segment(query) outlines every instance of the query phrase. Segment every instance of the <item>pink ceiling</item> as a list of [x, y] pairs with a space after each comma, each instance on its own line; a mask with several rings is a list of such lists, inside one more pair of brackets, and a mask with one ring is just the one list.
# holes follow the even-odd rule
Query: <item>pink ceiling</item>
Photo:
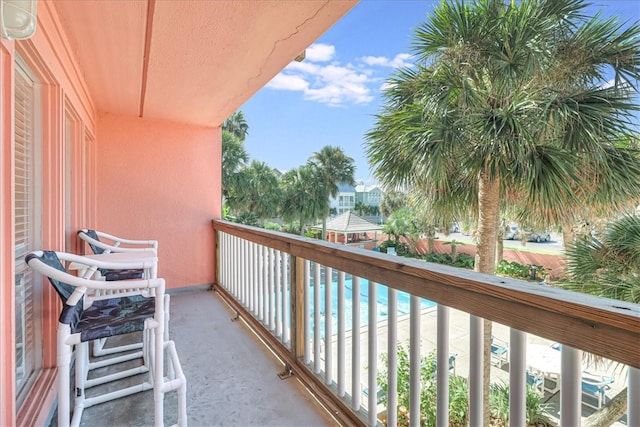
[[[357, 0], [324, 1], [310, 0], [211, 0], [205, 1], [183, 0], [59, 0], [54, 3], [72, 48], [79, 62], [97, 108], [101, 112], [130, 114], [209, 126], [217, 126], [355, 5]], [[149, 56], [145, 64], [145, 51]]]

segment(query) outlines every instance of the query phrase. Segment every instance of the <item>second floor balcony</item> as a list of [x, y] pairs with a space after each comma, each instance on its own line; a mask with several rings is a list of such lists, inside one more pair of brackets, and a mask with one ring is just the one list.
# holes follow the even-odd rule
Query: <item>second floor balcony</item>
[[[511, 279], [471, 272], [215, 220], [213, 225], [217, 238], [218, 279], [213, 292], [200, 288], [177, 292], [172, 298], [171, 334], [176, 343], [188, 382], [188, 414], [191, 425], [450, 425], [453, 421], [450, 377], [463, 378], [468, 390], [467, 424], [482, 425], [484, 338], [483, 323], [492, 322], [491, 382], [509, 385], [509, 425], [525, 425], [527, 384], [532, 385], [546, 406], [549, 425], [580, 425], [583, 420], [626, 388], [628, 408], [619, 425], [636, 425], [640, 422], [639, 393], [640, 312], [637, 305], [593, 297]], [[86, 426], [106, 415], [117, 424], [147, 424], [144, 407], [153, 403], [151, 394], [143, 394], [124, 404], [98, 406], [85, 411]], [[612, 378], [601, 391], [588, 387], [594, 375]], [[435, 385], [436, 395], [427, 412], [422, 392]], [[606, 361], [595, 366], [586, 353], [600, 355]], [[424, 371], [428, 367], [434, 375], [425, 382]], [[434, 365], [425, 367], [424, 358], [430, 355]], [[423, 413], [436, 412], [436, 419], [428, 420]], [[404, 398], [411, 402], [408, 408], [398, 403]], [[167, 399], [169, 418], [172, 401]]]

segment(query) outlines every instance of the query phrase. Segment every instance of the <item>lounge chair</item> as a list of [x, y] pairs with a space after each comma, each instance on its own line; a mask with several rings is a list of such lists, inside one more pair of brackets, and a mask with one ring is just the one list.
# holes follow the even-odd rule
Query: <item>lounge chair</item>
[[605, 393], [610, 387], [610, 385], [615, 381], [613, 377], [597, 374], [593, 374], [583, 370], [582, 377], [582, 385], [581, 383], [583, 398], [583, 404], [594, 409], [600, 409], [607, 399]]
[[496, 337], [492, 336], [491, 343], [491, 363], [500, 368], [505, 364], [508, 363], [508, 344], [507, 342]]

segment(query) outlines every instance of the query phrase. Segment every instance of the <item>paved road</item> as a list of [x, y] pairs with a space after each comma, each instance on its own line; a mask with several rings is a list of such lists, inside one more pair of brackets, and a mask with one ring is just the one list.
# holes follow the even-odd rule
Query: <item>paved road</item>
[[[517, 240], [504, 240], [504, 248], [510, 248], [525, 249], [540, 250], [554, 252], [564, 252], [564, 249], [561, 235], [556, 233], [551, 233], [551, 241], [538, 243], [534, 242], [527, 242], [525, 246], [523, 246], [521, 241]], [[474, 242], [473, 236], [468, 235], [464, 235], [461, 233], [452, 233], [447, 236], [439, 233], [437, 235], [440, 240], [453, 240], [453, 239], [464, 242]]]

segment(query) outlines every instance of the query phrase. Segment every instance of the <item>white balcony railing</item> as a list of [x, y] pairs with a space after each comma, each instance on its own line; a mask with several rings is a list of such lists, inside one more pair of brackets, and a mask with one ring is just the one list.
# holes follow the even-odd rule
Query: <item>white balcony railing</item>
[[[424, 299], [437, 304], [436, 312], [437, 390], [437, 426], [448, 426], [450, 358], [450, 313], [468, 313], [469, 354], [469, 425], [481, 425], [483, 414], [483, 324], [486, 319], [509, 327], [510, 426], [525, 425], [525, 389], [527, 381], [526, 347], [527, 333], [561, 343], [560, 418], [560, 425], [579, 425], [581, 420], [582, 394], [582, 352], [589, 352], [627, 366], [628, 404], [627, 425], [640, 425], [640, 362], [638, 355], [640, 341], [640, 313], [638, 305], [584, 295], [563, 290], [374, 252], [215, 220], [213, 225], [217, 238], [217, 289], [284, 362], [333, 413], [342, 424], [377, 425], [380, 411], [386, 412], [388, 426], [397, 424], [397, 347], [400, 335], [408, 337], [410, 353], [410, 425], [418, 425], [420, 418], [420, 391], [421, 327], [425, 314]], [[387, 353], [388, 409], [379, 406], [377, 379], [381, 353]], [[387, 299], [381, 306], [378, 293]]]

